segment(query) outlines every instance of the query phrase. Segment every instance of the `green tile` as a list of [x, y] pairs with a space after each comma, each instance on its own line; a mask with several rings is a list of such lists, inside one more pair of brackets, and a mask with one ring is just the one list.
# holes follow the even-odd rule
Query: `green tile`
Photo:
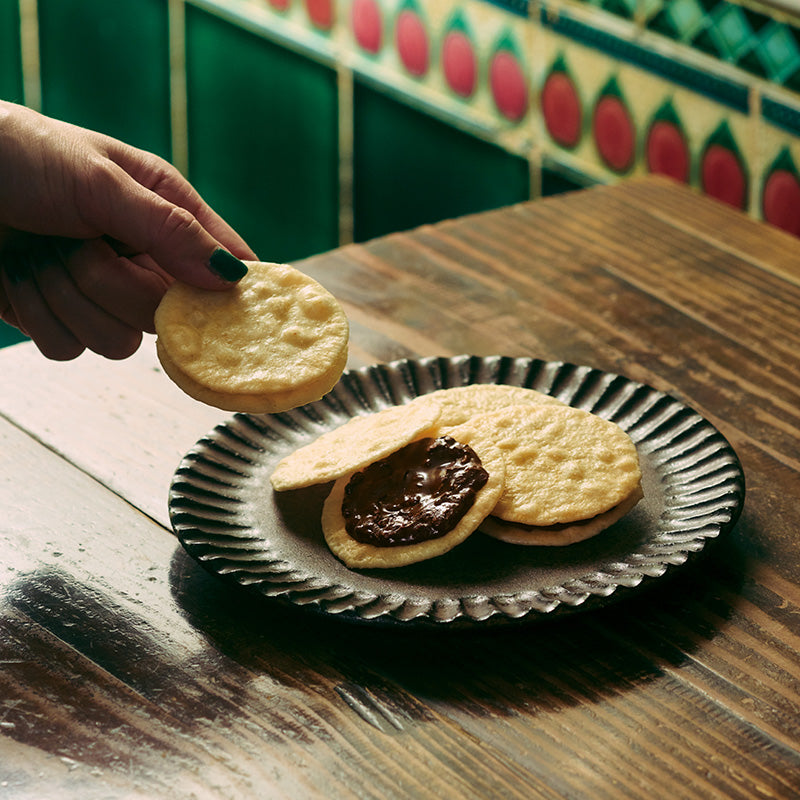
[[27, 337], [16, 328], [0, 320], [0, 348], [28, 340]]
[[38, 0], [43, 111], [49, 115], [104, 132], [165, 157], [170, 156], [169, 68], [167, 13], [167, 0]]
[[603, 10], [621, 17], [628, 19], [632, 19], [635, 13], [638, 0], [602, 0], [601, 6]]
[[664, 0], [639, 0], [638, 7], [638, 12], [643, 20], [649, 20], [661, 11], [665, 5]]
[[680, 41], [687, 41], [694, 37], [706, 24], [706, 11], [698, 0], [674, 0], [665, 5], [663, 15], [668, 26], [664, 31], [671, 30], [672, 36]]
[[712, 24], [709, 28], [709, 33], [721, 55], [728, 60], [736, 61], [755, 46], [756, 42], [753, 29], [746, 15], [740, 7], [730, 5], [721, 6], [719, 12], [712, 14]]
[[784, 79], [783, 84], [786, 88], [796, 93], [800, 93], [800, 68], [793, 73]]
[[406, 106], [357, 82], [355, 89], [354, 199], [355, 237], [360, 241], [390, 232], [524, 200], [529, 197], [529, 169], [526, 161]]
[[759, 34], [759, 41], [755, 49], [755, 53], [762, 64], [768, 77], [780, 83], [784, 81], [800, 69], [800, 43], [797, 37], [797, 33], [789, 27], [778, 22], [772, 22], [763, 28]]
[[213, 207], [239, 231], [263, 260], [291, 261], [335, 246], [338, 242], [338, 139], [336, 77], [334, 71], [190, 5], [186, 9], [189, 142], [189, 167], [191, 180]]
[[18, 103], [23, 101], [19, 14], [18, 9], [18, 0], [0, 0], [0, 98]]
[[546, 167], [542, 169], [542, 174], [541, 178], [542, 182], [541, 192], [544, 197], [585, 188], [591, 184], [590, 178], [581, 178], [575, 175], [568, 174], [564, 171]]

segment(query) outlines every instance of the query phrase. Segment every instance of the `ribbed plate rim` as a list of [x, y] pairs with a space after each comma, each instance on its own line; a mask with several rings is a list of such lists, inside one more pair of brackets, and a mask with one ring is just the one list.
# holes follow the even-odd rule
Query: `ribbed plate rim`
[[[212, 573], [274, 600], [341, 619], [371, 624], [467, 626], [539, 620], [604, 606], [695, 561], [711, 541], [731, 530], [743, 509], [745, 490], [742, 467], [730, 443], [710, 421], [673, 396], [622, 375], [572, 363], [525, 357], [463, 355], [399, 360], [348, 370], [333, 390], [321, 400], [280, 415], [237, 414], [202, 437], [184, 457], [174, 474], [169, 493], [169, 514], [175, 532], [188, 554]], [[663, 470], [685, 496], [682, 506], [670, 509], [669, 528], [651, 532], [647, 548], [558, 585], [506, 595], [490, 595], [474, 585], [469, 592], [446, 598], [404, 597], [394, 588], [383, 593], [359, 590], [357, 578], [349, 586], [298, 570], [298, 565], [281, 558], [270, 559], [269, 543], [260, 540], [240, 517], [244, 504], [240, 488], [278, 447], [293, 447], [356, 414], [367, 413], [439, 388], [478, 382], [507, 383], [536, 389], [617, 422], [631, 434], [641, 454], [656, 471]]]

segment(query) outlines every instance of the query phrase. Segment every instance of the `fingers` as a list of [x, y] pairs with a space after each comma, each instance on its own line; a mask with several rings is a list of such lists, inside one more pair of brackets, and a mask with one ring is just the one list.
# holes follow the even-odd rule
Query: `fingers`
[[247, 268], [238, 260], [256, 257], [239, 236], [204, 203], [197, 193], [171, 164], [164, 160], [109, 137], [48, 118], [24, 108], [0, 102], [0, 113], [9, 119], [0, 128], [0, 149], [3, 153], [3, 179], [0, 183], [0, 247], [2, 243], [3, 226], [44, 235], [66, 236], [82, 240], [109, 236], [128, 246], [130, 252], [145, 253], [173, 276], [190, 284], [211, 289], [224, 289], [242, 277]]
[[67, 259], [66, 266], [75, 284], [85, 297], [130, 327], [141, 331], [154, 332], [153, 318], [157, 307], [165, 291], [173, 280], [171, 276], [159, 268], [152, 259], [145, 256], [125, 257], [119, 256], [109, 244], [102, 240], [87, 241]]
[[20, 324], [6, 295], [1, 277], [0, 278], [0, 319], [12, 326], [18, 328], [24, 333], [25, 333]]
[[[111, 359], [123, 359], [133, 354], [141, 342], [141, 329], [128, 324], [106, 308], [97, 304], [81, 290], [63, 264], [52, 260], [37, 269], [36, 278], [40, 293], [53, 314], [82, 346], [98, 354]], [[74, 260], [74, 254], [69, 260]]]
[[18, 324], [34, 341], [45, 356], [57, 360], [73, 359], [87, 348], [110, 359], [125, 359], [139, 348], [143, 330], [152, 331], [154, 311], [170, 280], [157, 266], [144, 260], [139, 264], [118, 256], [108, 244], [98, 240], [80, 244], [67, 253], [52, 240], [41, 237], [28, 237], [26, 249], [2, 253], [2, 286]]
[[99, 231], [127, 245], [137, 252], [146, 253], [164, 269], [179, 280], [207, 289], [225, 289], [246, 274], [246, 267], [226, 250], [189, 210], [173, 203], [139, 183], [117, 164], [103, 160], [95, 165], [91, 180], [82, 185], [78, 202], [83, 210], [82, 215], [86, 222]]
[[39, 290], [29, 258], [23, 254], [10, 254], [6, 253], [3, 260], [2, 279], [3, 289], [21, 329], [31, 337], [43, 355], [50, 359], [62, 361], [74, 359], [83, 352], [85, 348], [70, 331], [53, 313]]
[[187, 209], [215, 239], [232, 254], [240, 259], [257, 260], [257, 256], [236, 231], [229, 225], [204, 201], [200, 195], [178, 170], [167, 162], [151, 154], [132, 150], [126, 146], [119, 147], [119, 143], [115, 141], [109, 149], [109, 155], [139, 183], [175, 205]]

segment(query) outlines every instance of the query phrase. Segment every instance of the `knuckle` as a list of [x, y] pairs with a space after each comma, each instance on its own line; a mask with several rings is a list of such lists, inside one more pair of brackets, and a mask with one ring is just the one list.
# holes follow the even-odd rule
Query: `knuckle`
[[158, 235], [158, 239], [163, 242], [172, 240], [174, 238], [181, 238], [200, 231], [200, 227], [199, 223], [196, 219], [188, 210], [178, 206], [172, 206], [163, 218]]
[[83, 294], [93, 299], [100, 294], [108, 279], [108, 271], [115, 268], [113, 262], [117, 259], [112, 257], [105, 261], [95, 258], [75, 258], [70, 261], [68, 268], [73, 281]]

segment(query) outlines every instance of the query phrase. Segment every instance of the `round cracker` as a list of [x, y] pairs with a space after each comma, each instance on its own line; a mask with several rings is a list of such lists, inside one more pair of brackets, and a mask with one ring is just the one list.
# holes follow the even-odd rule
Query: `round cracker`
[[288, 265], [247, 261], [248, 274], [227, 291], [209, 291], [177, 282], [168, 289], [156, 311], [157, 352], [167, 375], [188, 394], [204, 402], [232, 411], [267, 412], [281, 411], [320, 398], [334, 386], [346, 364], [349, 327], [344, 311], [334, 297], [313, 279]]
[[444, 388], [427, 393], [411, 402], [418, 402], [433, 398], [442, 408], [439, 424], [441, 430], [456, 426], [468, 421], [471, 417], [513, 405], [526, 404], [544, 404], [563, 405], [561, 400], [529, 388], [503, 384], [469, 384], [464, 386]]
[[442, 555], [466, 540], [489, 514], [502, 493], [505, 477], [505, 462], [499, 452], [483, 432], [475, 429], [467, 431], [466, 427], [460, 431], [458, 441], [471, 447], [475, 452], [489, 476], [487, 482], [475, 495], [472, 505], [452, 530], [437, 538], [413, 544], [382, 547], [357, 541], [347, 532], [341, 510], [345, 489], [353, 473], [341, 477], [335, 482], [323, 507], [322, 526], [326, 542], [333, 553], [349, 568], [389, 568], [405, 566]]
[[334, 387], [346, 365], [347, 359], [347, 350], [343, 351], [340, 357], [340, 361], [332, 366], [330, 375], [317, 381], [304, 384], [293, 389], [271, 392], [265, 395], [258, 394], [252, 395], [220, 392], [210, 389], [193, 380], [179, 369], [166, 352], [160, 340], [156, 340], [156, 351], [161, 365], [168, 377], [188, 395], [196, 400], [223, 410], [252, 413], [279, 413], [318, 400]]
[[385, 457], [432, 430], [438, 419], [440, 412], [439, 405], [432, 401], [422, 404], [392, 406], [372, 414], [354, 417], [339, 427], [325, 433], [309, 444], [297, 449], [279, 462], [271, 476], [272, 487], [278, 492], [327, 482], [357, 471], [372, 463]]
[[640, 482], [641, 474], [636, 448], [629, 436], [616, 424], [583, 410], [563, 405], [517, 405], [475, 417], [470, 423], [492, 428], [498, 446], [506, 459], [507, 476], [505, 490], [492, 514], [502, 519], [527, 525], [544, 526], [588, 519], [611, 509], [631, 494]]
[[564, 546], [584, 541], [595, 536], [610, 527], [631, 511], [643, 496], [639, 486], [630, 496], [613, 508], [590, 519], [544, 527], [530, 526], [504, 521], [490, 514], [481, 524], [479, 530], [492, 537], [511, 544], [531, 546]]

